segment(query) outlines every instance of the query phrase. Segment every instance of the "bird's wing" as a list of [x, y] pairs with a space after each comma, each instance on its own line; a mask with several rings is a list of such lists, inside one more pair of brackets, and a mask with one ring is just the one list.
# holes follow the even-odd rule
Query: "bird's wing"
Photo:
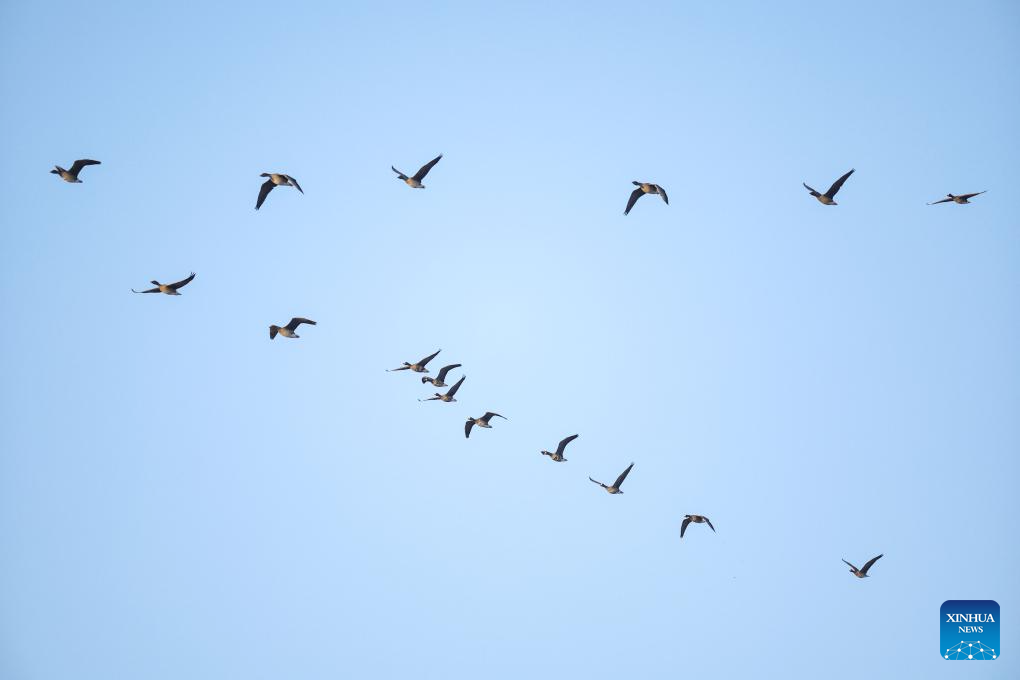
[[656, 185], [656, 187], [658, 190], [659, 194], [667, 205], [668, 205], [669, 201], [668, 200], [668, 196], [662, 186]]
[[633, 467], [634, 463], [631, 463], [620, 475], [614, 484], [615, 487], [618, 488], [620, 487], [626, 478]]
[[685, 518], [682, 523], [681, 528], [681, 537], [682, 539], [687, 528], [691, 522], [691, 518]]
[[986, 193], [986, 191], [982, 191], [980, 192], [965, 194], [958, 197], [965, 200], [967, 200], [981, 194]]
[[928, 203], [928, 205], [932, 205], [950, 202], [954, 201], [953, 200], [952, 198], [945, 198], [934, 202]]
[[453, 369], [462, 366], [459, 364], [454, 364], [445, 366], [440, 370], [436, 379], [441, 382], [445, 381], [445, 378], [449, 371]]
[[439, 354], [442, 350], [437, 350], [436, 352], [422, 359], [418, 363], [418, 367], [423, 367]]
[[856, 171], [852, 169], [846, 173], [834, 182], [825, 195], [826, 195], [830, 198], [834, 198], [847, 179]]
[[137, 293], [155, 293], [160, 292], [158, 285], [157, 287], [147, 290], [139, 291], [132, 289], [131, 288], [132, 292]]
[[261, 207], [267, 196], [274, 187], [274, 185], [271, 178], [265, 181], [261, 186], [257, 201], [255, 208], [257, 210]]
[[304, 324], [317, 325], [316, 322], [306, 318], [298, 317], [293, 317], [290, 321], [286, 326], [287, 329], [292, 331], [296, 330], [299, 325]]
[[806, 184], [807, 183], [802, 183], [804, 187], [808, 190], [813, 197], [817, 197], [821, 195], [815, 190], [811, 187]]
[[289, 181], [297, 190], [303, 194], [303, 190], [300, 186], [296, 179], [288, 175], [288, 177], [287, 175]]
[[556, 451], [557, 455], [562, 455], [565, 449], [568, 444], [580, 435], [576, 434], [567, 437], [560, 441]]
[[715, 531], [714, 527], [709, 519], [710, 518], [704, 517], [705, 521], [711, 529], [712, 529], [714, 533]]
[[453, 397], [456, 393], [467, 376], [462, 376], [447, 392], [446, 396]]
[[852, 570], [857, 571], [857, 569], [855, 566], [844, 559], [841, 560], [845, 562], [844, 563], [851, 567]]
[[407, 180], [408, 178], [405, 174], [395, 168], [395, 167], [391, 166], [391, 170], [398, 174], [399, 179], [403, 180]]
[[428, 173], [442, 158], [442, 154], [438, 156], [421, 167], [418, 171], [412, 178], [420, 182]]
[[481, 418], [484, 422], [488, 423], [489, 420], [493, 417], [499, 417], [505, 419], [505, 417], [497, 413], [491, 412], [486, 412]]
[[176, 290], [185, 286], [189, 283], [195, 278], [196, 275], [193, 271], [188, 277], [182, 280], [168, 285], [169, 289]]
[[471, 430], [475, 423], [473, 419], [468, 419], [465, 424], [465, 437], [468, 438]]
[[884, 555], [880, 554], [867, 562], [864, 565], [861, 569], [861, 573], [867, 574], [868, 571], [875, 562]]
[[627, 205], [625, 209], [624, 215], [628, 215], [638, 199], [644, 194], [640, 187], [632, 192], [628, 201]]
[[80, 159], [74, 161], [74, 162], [69, 170], [70, 174], [77, 175], [82, 168], [91, 165], [95, 165], [102, 164], [98, 161], [89, 159]]

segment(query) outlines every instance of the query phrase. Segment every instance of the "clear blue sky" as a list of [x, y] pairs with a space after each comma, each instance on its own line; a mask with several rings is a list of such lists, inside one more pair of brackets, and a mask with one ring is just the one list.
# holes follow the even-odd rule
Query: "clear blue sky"
[[[3, 310], [0, 487], [0, 677], [12, 680], [367, 678], [960, 678], [961, 669], [938, 658], [938, 610], [945, 599], [996, 599], [1003, 610], [1002, 658], [965, 672], [979, 678], [1020, 677], [1017, 499], [1020, 438], [1020, 238], [1017, 209], [1020, 11], [1015, 3], [738, 3], [451, 5], [431, 3], [277, 4], [10, 2], [0, 5], [0, 306]], [[417, 402], [431, 392], [412, 374], [383, 371], [442, 348], [434, 366], [458, 361], [467, 379], [454, 404]], [[276, 189], [258, 213], [253, 208], [264, 171], [289, 172], [306, 190]], [[267, 327], [299, 314], [319, 321], [298, 340], [269, 339]], [[421, 192], [397, 182], [390, 165], [409, 171], [444, 152]], [[150, 280], [171, 281], [198, 272], [181, 297], [130, 294]], [[836, 208], [820, 206], [800, 185], [823, 188], [853, 166]], [[672, 204], [647, 196], [624, 218], [632, 179], [663, 184]], [[46, 172], [83, 156], [103, 161], [71, 186]], [[586, 479], [611, 479], [634, 460], [623, 496], [610, 497]], [[510, 418], [463, 438], [463, 421], [488, 409]], [[868, 580], [853, 579], [840, 559], [860, 563], [884, 552]], [[983, 190], [972, 206], [924, 204], [946, 194]], [[564, 465], [538, 455], [576, 431]], [[698, 524], [678, 540], [684, 513], [708, 514], [719, 533]]]

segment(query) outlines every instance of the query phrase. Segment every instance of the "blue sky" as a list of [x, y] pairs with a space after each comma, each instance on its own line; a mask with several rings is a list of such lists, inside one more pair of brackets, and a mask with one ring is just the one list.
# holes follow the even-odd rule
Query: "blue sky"
[[[150, 6], [51, 2], [0, 5], [0, 155], [4, 160], [0, 292], [4, 314], [0, 478], [0, 676], [18, 680], [151, 678], [397, 678], [956, 677], [960, 670], [939, 658], [938, 608], [945, 599], [995, 599], [1003, 609], [1002, 657], [971, 672], [987, 678], [1018, 676], [1017, 496], [1020, 395], [1020, 236], [1010, 191], [1017, 185], [1020, 12], [1013, 3], [857, 3], [845, 6], [678, 3], [645, 7], [615, 3], [482, 5], [389, 3], [345, 9], [326, 3]], [[443, 348], [433, 365], [458, 362], [467, 378], [455, 404], [417, 402], [431, 393], [413, 374], [383, 371]], [[262, 171], [289, 172], [305, 190], [278, 189], [254, 212]], [[268, 339], [267, 327], [298, 315], [318, 320], [299, 340]], [[150, 280], [171, 281], [198, 272], [181, 297], [131, 295]], [[672, 204], [647, 196], [624, 218], [632, 179], [663, 184]], [[400, 184], [388, 166], [410, 171], [443, 152], [421, 192]], [[70, 186], [46, 172], [83, 156], [103, 161]], [[823, 188], [854, 167], [833, 208], [818, 205], [800, 184]], [[463, 421], [489, 409], [508, 417], [464, 440]], [[634, 460], [623, 496], [607, 496], [586, 477], [609, 481]], [[946, 194], [983, 190], [972, 206], [924, 205]], [[853, 579], [840, 558], [859, 564], [884, 552], [868, 580]], [[564, 465], [538, 455], [576, 431]], [[697, 524], [678, 540], [684, 513], [708, 514], [719, 533]]]

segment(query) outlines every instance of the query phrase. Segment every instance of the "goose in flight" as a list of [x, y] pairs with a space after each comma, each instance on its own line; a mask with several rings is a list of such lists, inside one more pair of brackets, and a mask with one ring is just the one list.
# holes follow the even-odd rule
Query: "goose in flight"
[[169, 295], [180, 295], [177, 289], [184, 287], [194, 279], [196, 275], [193, 271], [188, 277], [178, 282], [167, 284], [161, 284], [155, 280], [150, 281], [155, 287], [147, 290], [139, 291], [132, 289], [133, 293], [163, 293]]
[[260, 209], [266, 198], [272, 189], [277, 186], [291, 186], [295, 188], [303, 194], [303, 191], [297, 181], [292, 177], [288, 175], [280, 173], [263, 173], [259, 176], [268, 178], [261, 186], [257, 201], [255, 208], [256, 210]]
[[391, 165], [391, 169], [399, 176], [397, 177], [413, 188], [425, 188], [422, 181], [428, 173], [441, 159], [444, 156], [441, 154], [424, 165], [413, 176], [409, 177]]
[[437, 400], [445, 402], [455, 402], [456, 400], [454, 397], [456, 393], [464, 381], [467, 376], [463, 376], [444, 394], [435, 393], [434, 396], [424, 400], [418, 400], [423, 401]]
[[419, 373], [427, 373], [428, 371], [425, 367], [431, 360], [441, 352], [441, 348], [434, 353], [424, 358], [413, 364], [407, 362], [403, 362], [403, 366], [393, 369], [388, 369], [388, 372], [396, 371], [409, 370]]
[[430, 383], [435, 387], [443, 387], [447, 386], [445, 382], [446, 375], [453, 369], [461, 366], [461, 364], [453, 364], [442, 367], [439, 372], [436, 378], [424, 376], [420, 379], [423, 384]]
[[306, 318], [298, 317], [293, 317], [289, 323], [282, 327], [275, 325], [270, 325], [269, 330], [271, 339], [275, 339], [277, 333], [283, 337], [296, 339], [301, 337], [294, 332], [301, 324], [318, 325], [315, 321]]
[[868, 571], [876, 561], [884, 555], [880, 554], [866, 562], [863, 567], [859, 569], [844, 559], [842, 561], [850, 567], [850, 572], [858, 578], [864, 578], [869, 576]]
[[619, 476], [611, 487], [590, 477], [589, 480], [596, 484], [598, 484], [610, 494], [621, 494], [623, 493], [620, 487], [628, 475], [634, 465], [633, 461]]
[[568, 461], [563, 456], [565, 449], [568, 444], [580, 435], [576, 434], [567, 437], [560, 441], [555, 452], [551, 452], [543, 450], [540, 453], [551, 458], [552, 461], [557, 462], [564, 462]]
[[497, 413], [491, 412], [486, 412], [482, 417], [476, 418], [468, 418], [465, 424], [465, 437], [468, 438], [473, 427], [476, 425], [483, 428], [491, 428], [489, 421], [493, 416], [505, 419], [505, 417]]
[[833, 199], [848, 178], [856, 171], [852, 169], [836, 180], [828, 190], [823, 195], [805, 183], [801, 183], [810, 193], [814, 197], [820, 202], [825, 205], [838, 205]]
[[70, 183], [82, 183], [78, 176], [81, 170], [86, 166], [102, 164], [98, 161], [89, 159], [79, 159], [74, 161], [70, 169], [65, 169], [57, 165], [49, 173], [58, 175], [64, 181]]
[[969, 199], [987, 192], [982, 190], [981, 192], [959, 195], [947, 194], [946, 198], [927, 204], [932, 205], [950, 202], [954, 202], [958, 204], [968, 204], [970, 203]]
[[707, 523], [714, 533], [715, 532], [714, 527], [711, 522], [707, 517], [699, 515], [685, 515], [685, 518], [682, 523], [681, 528], [681, 539], [682, 539], [687, 528], [690, 523]]
[[628, 215], [631, 210], [639, 198], [645, 194], [660, 195], [665, 203], [668, 205], [668, 197], [665, 190], [660, 186], [656, 184], [644, 182], [633, 181], [632, 183], [638, 187], [631, 194], [625, 210], [624, 215]]

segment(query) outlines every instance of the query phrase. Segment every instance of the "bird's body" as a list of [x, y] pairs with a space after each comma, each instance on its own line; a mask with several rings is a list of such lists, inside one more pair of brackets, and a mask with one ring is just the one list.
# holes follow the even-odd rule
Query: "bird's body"
[[292, 177], [288, 175], [280, 173], [263, 173], [259, 176], [268, 178], [261, 186], [257, 201], [255, 208], [256, 210], [260, 209], [266, 198], [272, 189], [277, 186], [290, 186], [295, 188], [303, 194], [303, 191], [297, 181]]
[[271, 339], [275, 339], [277, 334], [287, 338], [296, 339], [300, 337], [295, 331], [301, 324], [318, 325], [315, 321], [306, 318], [298, 317], [293, 317], [288, 324], [284, 326], [270, 325], [269, 330]]
[[823, 194], [816, 191], [805, 183], [801, 184], [809, 191], [811, 195], [824, 205], [837, 205], [834, 198], [837, 193], [846, 181], [855, 171], [853, 168], [833, 183], [827, 191]]
[[682, 539], [687, 528], [690, 523], [705, 523], [715, 532], [714, 527], [711, 522], [707, 517], [699, 515], [685, 515], [685, 518], [682, 523], [681, 528], [681, 539]]
[[431, 169], [442, 159], [443, 155], [441, 154], [424, 165], [414, 175], [409, 177], [391, 165], [391, 170], [398, 174], [398, 178], [405, 182], [409, 186], [413, 188], [426, 188], [422, 181]]
[[639, 187], [633, 191], [630, 196], [625, 210], [624, 215], [628, 215], [631, 210], [639, 198], [646, 194], [659, 195], [667, 205], [669, 201], [665, 190], [660, 186], [656, 184], [645, 182], [634, 181], [631, 183]]
[[469, 417], [465, 424], [465, 437], [468, 438], [473, 427], [476, 426], [487, 429], [493, 427], [488, 423], [492, 417], [499, 417], [505, 419], [505, 417], [497, 413], [491, 412], [486, 412], [482, 417], [476, 418]]
[[569, 436], [560, 441], [558, 446], [555, 452], [551, 452], [543, 450], [540, 452], [542, 455], [549, 456], [552, 461], [557, 462], [565, 462], [568, 460], [563, 455], [568, 444], [580, 435], [576, 434], [575, 435]]
[[49, 173], [58, 175], [64, 181], [70, 183], [82, 183], [78, 176], [82, 168], [92, 165], [98, 165], [102, 162], [89, 159], [81, 159], [74, 161], [70, 169], [65, 169], [60, 166], [55, 166]]
[[589, 477], [589, 480], [596, 484], [598, 484], [610, 494], [622, 494], [623, 492], [620, 487], [635, 464], [632, 462], [619, 476], [614, 483], [610, 486]]
[[421, 379], [422, 384], [430, 383], [435, 387], [446, 387], [445, 379], [450, 370], [461, 366], [461, 364], [451, 364], [443, 367], [435, 378], [424, 376]]
[[427, 373], [428, 371], [426, 365], [436, 356], [442, 351], [438, 349], [436, 352], [422, 359], [415, 363], [404, 362], [403, 366], [393, 369], [388, 369], [390, 372], [395, 371], [409, 370], [413, 372], [422, 373]]
[[450, 402], [455, 402], [456, 400], [454, 397], [467, 376], [462, 376], [445, 394], [435, 393], [434, 396], [422, 401], [427, 401], [436, 400], [449, 403]]
[[863, 567], [859, 569], [855, 566], [844, 559], [842, 561], [850, 567], [850, 571], [856, 578], [864, 578], [869, 576], [868, 572], [875, 562], [883, 556], [883, 553], [867, 561]]
[[177, 289], [184, 287], [194, 279], [196, 275], [193, 271], [187, 278], [177, 282], [168, 284], [161, 284], [155, 280], [150, 281], [155, 287], [147, 290], [139, 291], [132, 289], [133, 293], [162, 293], [167, 295], [176, 296], [181, 295]]
[[927, 204], [932, 205], [951, 202], [959, 204], [968, 204], [970, 203], [969, 199], [987, 192], [985, 191], [960, 195], [947, 194], [946, 198]]

